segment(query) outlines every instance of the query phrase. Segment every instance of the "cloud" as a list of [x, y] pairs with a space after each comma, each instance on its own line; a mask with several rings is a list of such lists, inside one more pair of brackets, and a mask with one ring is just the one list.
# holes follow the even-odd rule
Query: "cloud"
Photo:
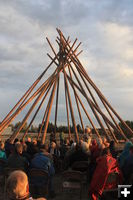
[[[125, 119], [132, 119], [131, 106], [132, 108], [132, 89], [133, 81], [132, 77], [133, 73], [133, 25], [132, 21], [133, 15], [133, 0], [109, 0], [111, 1], [103, 0], [100, 1], [96, 0], [73, 0], [75, 1], [67, 0], [37, 0], [39, 1], [31, 0], [11, 0], [1, 0], [0, 3], [1, 8], [0, 13], [0, 86], [1, 84], [0, 93], [2, 97], [0, 100], [0, 105], [2, 105], [1, 112], [6, 114], [9, 110], [9, 105], [6, 104], [14, 105], [14, 103], [29, 87], [34, 81], [43, 71], [49, 63], [50, 61], [46, 54], [48, 52], [53, 55], [45, 39], [47, 35], [57, 52], [58, 48], [55, 39], [57, 35], [55, 28], [57, 27], [61, 28], [66, 37], [70, 34], [72, 42], [77, 36], [78, 40], [83, 42], [81, 48], [85, 51], [79, 56], [81, 62], [92, 79], [114, 106]], [[64, 103], [64, 86], [61, 82], [60, 102], [61, 110]], [[43, 81], [52, 73], [56, 66], [51, 66], [51, 67], [44, 78]], [[59, 114], [59, 119], [63, 121], [63, 115], [61, 111]], [[63, 81], [63, 76], [61, 80]]]

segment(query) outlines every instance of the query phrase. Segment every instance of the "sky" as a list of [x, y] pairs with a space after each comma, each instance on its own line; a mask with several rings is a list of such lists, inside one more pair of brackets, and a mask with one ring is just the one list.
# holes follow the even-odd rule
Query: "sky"
[[[91, 78], [118, 113], [124, 120], [133, 120], [133, 67], [133, 0], [49, 0], [0, 0], [0, 122], [34, 81], [44, 70], [46, 68], [50, 61], [47, 55], [48, 51], [52, 55], [46, 39], [48, 37], [57, 50], [57, 46], [55, 40], [57, 35], [56, 28], [60, 28], [66, 37], [70, 36], [73, 42], [75, 38], [82, 42], [81, 49], [83, 52], [79, 57], [80, 60], [87, 72]], [[66, 114], [64, 100], [61, 99], [64, 94], [63, 86], [60, 91], [61, 98], [59, 106], [59, 114], [58, 119], [59, 123], [65, 123], [66, 119]], [[41, 112], [37, 118], [38, 122], [41, 120], [43, 112]], [[25, 110], [18, 118], [18, 120], [25, 115]], [[51, 120], [54, 120], [53, 111], [51, 115]], [[50, 75], [51, 70], [47, 76]]]

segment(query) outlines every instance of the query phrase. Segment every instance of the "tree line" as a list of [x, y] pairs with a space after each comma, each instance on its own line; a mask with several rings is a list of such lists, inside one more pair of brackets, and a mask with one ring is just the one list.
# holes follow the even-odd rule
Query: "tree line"
[[[30, 127], [28, 132], [34, 133], [38, 133], [40, 131], [41, 125], [40, 123], [38, 126], [34, 125], [30, 125], [32, 126]], [[58, 125], [60, 126], [56, 126], [56, 132], [61, 132], [68, 133], [69, 131], [67, 126], [63, 125]], [[50, 122], [49, 121], [47, 132], [50, 133], [54, 132], [55, 131], [55, 127], [54, 123]], [[20, 120], [19, 122], [18, 122], [15, 124], [14, 125], [12, 124], [9, 126], [11, 127], [13, 131], [17, 129], [21, 124]], [[26, 131], [28, 127], [28, 123], [26, 122], [24, 126], [21, 131], [21, 132], [25, 132]], [[83, 133], [83, 131], [80, 125], [78, 123], [77, 126], [77, 130], [79, 133]], [[73, 134], [74, 131], [74, 127], [72, 126], [70, 126], [70, 130]], [[42, 132], [43, 131], [45, 126], [45, 121], [44, 124], [42, 128]]]
[[[69, 131], [67, 126], [63, 125], [58, 125], [60, 126], [56, 126], [56, 132], [61, 132], [68, 133]], [[41, 124], [37, 125], [31, 125], [30, 130], [29, 128], [29, 132], [36, 133], [38, 133], [41, 127]], [[54, 123], [50, 122], [49, 121], [47, 132], [49, 132], [50, 133], [55, 131], [55, 127]], [[20, 125], [21, 123], [20, 121], [18, 122], [17, 123], [13, 125], [12, 123], [10, 126], [11, 128], [12, 126], [12, 130], [16, 130]], [[125, 121], [128, 126], [133, 130], [133, 121], [132, 121], [126, 120], [128, 121]], [[123, 131], [123, 132], [129, 136], [128, 133], [122, 123], [119, 123], [119, 125]], [[83, 133], [83, 129], [81, 128], [80, 124], [77, 124], [77, 130], [79, 133]], [[25, 123], [24, 127], [22, 128], [21, 132], [25, 132], [26, 131], [28, 127], [28, 123]], [[72, 126], [70, 126], [70, 130], [73, 134], [74, 130], [74, 127]], [[45, 125], [45, 121], [42, 129], [43, 132]]]

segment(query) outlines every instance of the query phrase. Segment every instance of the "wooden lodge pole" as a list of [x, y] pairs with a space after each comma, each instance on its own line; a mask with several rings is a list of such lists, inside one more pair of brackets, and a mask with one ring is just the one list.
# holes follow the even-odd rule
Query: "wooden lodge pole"
[[[80, 71], [78, 70], [77, 70], [85, 85], [93, 100], [97, 107], [100, 109], [100, 108], [92, 93], [84, 78]], [[104, 120], [104, 117], [103, 119], [105, 122], [109, 131], [113, 138], [116, 143], [118, 143], [118, 141], [113, 132], [108, 124], [106, 120]], [[105, 107], [107, 110], [108, 112], [108, 108], [106, 108], [106, 104]]]
[[28, 126], [25, 133], [24, 134], [22, 138], [23, 140], [25, 138], [29, 130], [29, 129], [31, 126], [34, 120], [42, 106], [44, 102], [44, 101], [46, 98], [48, 94], [48, 93], [50, 90], [53, 84], [53, 82], [49, 87], [45, 95], [42, 100], [35, 113], [32, 119], [31, 120], [31, 121]]
[[56, 135], [56, 133], [57, 119], [58, 105], [58, 101], [59, 97], [58, 99], [59, 95], [59, 86], [60, 76], [58, 77], [57, 86], [56, 98], [56, 102], [55, 115], [55, 130], [54, 131]]
[[[90, 98], [90, 102], [93, 106], [94, 107], [95, 107], [100, 114], [105, 118], [112, 128], [116, 130], [117, 131], [118, 131], [116, 127], [114, 125], [104, 114], [104, 113], [101, 112], [97, 107], [91, 100]], [[86, 98], [85, 94], [84, 93], [72, 79], [71, 81], [71, 79], [67, 74], [67, 77], [69, 81], [70, 82], [79, 90], [82, 95]]]
[[40, 129], [38, 133], [37, 140], [39, 139], [42, 132], [42, 131], [44, 124], [45, 120], [48, 110], [49, 104], [51, 100], [51, 95], [47, 104], [47, 106], [45, 110], [45, 111], [42, 121]]
[[71, 138], [72, 137], [71, 134], [70, 125], [69, 118], [69, 114], [68, 101], [68, 96], [66, 88], [65, 78], [64, 80], [64, 84], [65, 92], [65, 98], [66, 104], [67, 118], [68, 127], [69, 137], [69, 142]]
[[51, 83], [52, 82], [54, 81], [52, 79], [47, 86], [40, 94], [34, 102], [30, 109], [29, 110], [27, 114], [24, 118], [21, 124], [11, 137], [10, 140], [13, 144], [14, 139], [17, 137], [17, 136], [25, 124], [29, 116], [37, 104], [44, 94], [47, 89]]
[[41, 141], [42, 144], [46, 143], [45, 142], [46, 136], [48, 125], [50, 115], [52, 107], [52, 105], [53, 101], [56, 88], [57, 80], [55, 80], [52, 92], [51, 100], [49, 105], [47, 114], [46, 119], [44, 130]]
[[[80, 110], [79, 104], [77, 98], [75, 91], [75, 89], [76, 88], [72, 87], [74, 92], [75, 99], [78, 111], [81, 124], [83, 131], [85, 134], [85, 130], [83, 122], [82, 117]], [[69, 65], [68, 64], [69, 74], [72, 80], [72, 76]]]
[[72, 79], [70, 78], [68, 79], [70, 84], [71, 84], [71, 86], [73, 89], [75, 93], [75, 94], [79, 101], [86, 115], [89, 120], [97, 135], [97, 136], [101, 138], [101, 137], [97, 130], [90, 117], [83, 104], [75, 89], [74, 86], [73, 82], [72, 84]]
[[90, 102], [90, 100], [86, 94], [86, 93], [79, 79], [73, 69], [70, 63], [68, 63], [73, 72], [74, 75], [77, 81], [80, 86], [81, 89], [85, 95], [87, 101], [91, 109], [94, 114], [94, 115], [96, 118], [99, 124], [106, 135], [109, 140], [110, 140], [110, 138], [107, 132], [104, 127], [104, 126], [97, 113], [93, 106]]

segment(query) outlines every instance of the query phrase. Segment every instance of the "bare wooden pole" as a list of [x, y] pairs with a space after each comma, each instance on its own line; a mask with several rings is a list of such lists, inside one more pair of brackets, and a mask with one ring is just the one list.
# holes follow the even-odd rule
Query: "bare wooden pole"
[[[109, 126], [110, 125], [107, 125], [109, 129], [111, 130]], [[107, 122], [105, 123], [107, 124]], [[73, 60], [73, 59], [72, 58], [72, 60]], [[75, 61], [74, 60], [74, 62], [75, 62]], [[78, 67], [79, 69], [79, 66]]]
[[[83, 131], [85, 134], [85, 130], [83, 122], [82, 117], [80, 110], [79, 105], [75, 91], [75, 89], [76, 88], [72, 87], [74, 92], [75, 99], [78, 111], [81, 124]], [[69, 72], [71, 78], [72, 80], [72, 76], [69, 65], [68, 66]]]
[[55, 80], [52, 92], [51, 100], [49, 106], [46, 118], [46, 121], [43, 134], [42, 136], [42, 140], [41, 143], [44, 144], [45, 142], [46, 136], [48, 125], [50, 115], [52, 107], [52, 105], [54, 97], [56, 86], [57, 83], [55, 82], [58, 80]]
[[56, 102], [55, 115], [55, 133], [56, 135], [56, 131], [57, 121], [57, 117], [58, 107], [58, 103], [59, 91], [59, 87], [60, 75], [58, 78], [57, 85], [57, 89], [56, 98]]
[[32, 119], [31, 120], [31, 121], [28, 126], [22, 138], [23, 140], [25, 138], [29, 130], [29, 129], [31, 126], [34, 120], [37, 115], [43, 104], [45, 99], [46, 99], [47, 96], [49, 91], [50, 91], [51, 88], [53, 83], [49, 86], [49, 87], [45, 95], [42, 100], [35, 113]]
[[[119, 126], [113, 117], [111, 113], [103, 100], [99, 94], [97, 93], [100, 99], [104, 105], [105, 107], [112, 119], [118, 129], [117, 128], [118, 132], [122, 133], [121, 134], [124, 138], [125, 139], [127, 140], [127, 138], [120, 127]], [[115, 137], [114, 133], [113, 135], [112, 133], [113, 139]], [[78, 73], [80, 71], [78, 67]]]
[[[73, 55], [75, 58], [75, 60], [80, 67], [81, 68], [82, 66], [82, 68], [86, 74], [88, 80], [97, 93], [100, 94], [101, 98], [102, 97], [106, 104], [107, 104], [114, 114], [115, 114], [122, 124], [124, 124], [128, 131], [133, 134], [133, 132], [130, 128], [129, 126], [128, 128], [128, 126], [121, 118], [117, 113], [112, 107], [100, 91], [93, 82], [88, 75], [85, 69], [84, 69], [77, 56], [73, 53]], [[67, 46], [70, 48], [69, 42], [68, 44], [64, 36], [60, 30], [58, 28], [57, 31], [59, 34], [62, 34], [62, 36], [67, 44], [66, 47], [67, 50]]]
[[66, 89], [67, 91], [69, 103], [71, 115], [73, 124], [75, 130], [75, 134], [77, 143], [79, 143], [79, 138], [76, 125], [74, 116], [74, 112], [73, 111], [71, 99], [69, 89], [66, 77], [66, 73], [64, 67], [63, 68], [64, 76]]
[[109, 140], [110, 140], [110, 138], [106, 130], [105, 129], [103, 124], [98, 115], [96, 111], [90, 102], [90, 100], [86, 94], [86, 93], [79, 79], [73, 69], [70, 63], [68, 63], [73, 72], [73, 73], [75, 77], [78, 82], [78, 84], [79, 84], [81, 89], [85, 95], [86, 98], [89, 105], [91, 109], [94, 114], [94, 115], [96, 118], [101, 128], [104, 132]]
[[69, 80], [69, 82], [71, 85], [74, 91], [76, 96], [80, 103], [86, 115], [89, 120], [97, 135], [97, 136], [101, 138], [101, 137], [98, 132], [90, 117], [83, 104], [79, 96], [76, 91], [74, 86], [76, 86], [72, 83], [72, 79], [71, 78], [67, 79]]
[[[105, 113], [102, 113], [99, 109], [91, 100], [92, 99], [89, 99], [91, 104], [94, 106], [92, 107], [96, 107], [95, 108], [101, 115], [102, 116], [106, 119], [110, 126], [115, 130], [116, 130], [117, 133], [119, 131], [117, 129], [112, 122], [103, 114]], [[84, 93], [72, 79], [71, 81], [71, 79], [67, 74], [67, 77], [69, 81], [70, 82], [79, 90], [82, 95], [86, 98], [86, 95]]]
[[17, 136], [25, 124], [29, 116], [37, 104], [44, 94], [47, 89], [51, 83], [53, 81], [50, 81], [48, 85], [40, 94], [34, 102], [30, 109], [29, 110], [27, 114], [24, 118], [21, 124], [11, 137], [10, 140], [13, 144], [14, 139], [17, 137]]
[[68, 127], [69, 135], [69, 140], [70, 140], [72, 136], [71, 135], [70, 124], [69, 119], [69, 115], [68, 102], [68, 96], [66, 88], [65, 78], [64, 80], [64, 84], [65, 92], [65, 98], [66, 104], [67, 118]]
[[39, 139], [42, 132], [42, 131], [44, 124], [45, 119], [47, 114], [49, 105], [51, 98], [51, 96], [50, 96], [46, 109], [43, 117], [41, 125], [37, 138], [37, 141]]
[[[100, 109], [100, 108], [92, 93], [84, 78], [79, 70], [77, 70], [86, 87], [92, 98], [97, 107]], [[104, 117], [103, 119], [105, 122], [107, 126], [109, 131], [110, 131], [110, 133], [115, 141], [117, 144], [118, 142], [118, 141], [113, 132], [108, 124], [106, 120], [104, 120]], [[106, 108], [106, 107], [105, 106], [105, 108]], [[108, 110], [107, 109], [107, 111], [108, 111]]]
[[[85, 77], [89, 82], [94, 89], [98, 95], [99, 96], [103, 99], [104, 103], [105, 102], [115, 115], [120, 121], [121, 123], [125, 125], [125, 126], [128, 130], [129, 132], [133, 134], [133, 132], [130, 128], [122, 119], [112, 107], [109, 103], [104, 96], [97, 87], [88, 75], [84, 68], [83, 67], [75, 54], [74, 55], [78, 61], [77, 67], [79, 68], [77, 69], [81, 69], [81, 66], [84, 71], [85, 75], [84, 74]], [[76, 61], [71, 57], [74, 62]], [[120, 130], [119, 132], [121, 133]], [[79, 63], [79, 67], [78, 65]], [[117, 125], [118, 127], [118, 124]], [[125, 139], [125, 136], [124, 137]]]

